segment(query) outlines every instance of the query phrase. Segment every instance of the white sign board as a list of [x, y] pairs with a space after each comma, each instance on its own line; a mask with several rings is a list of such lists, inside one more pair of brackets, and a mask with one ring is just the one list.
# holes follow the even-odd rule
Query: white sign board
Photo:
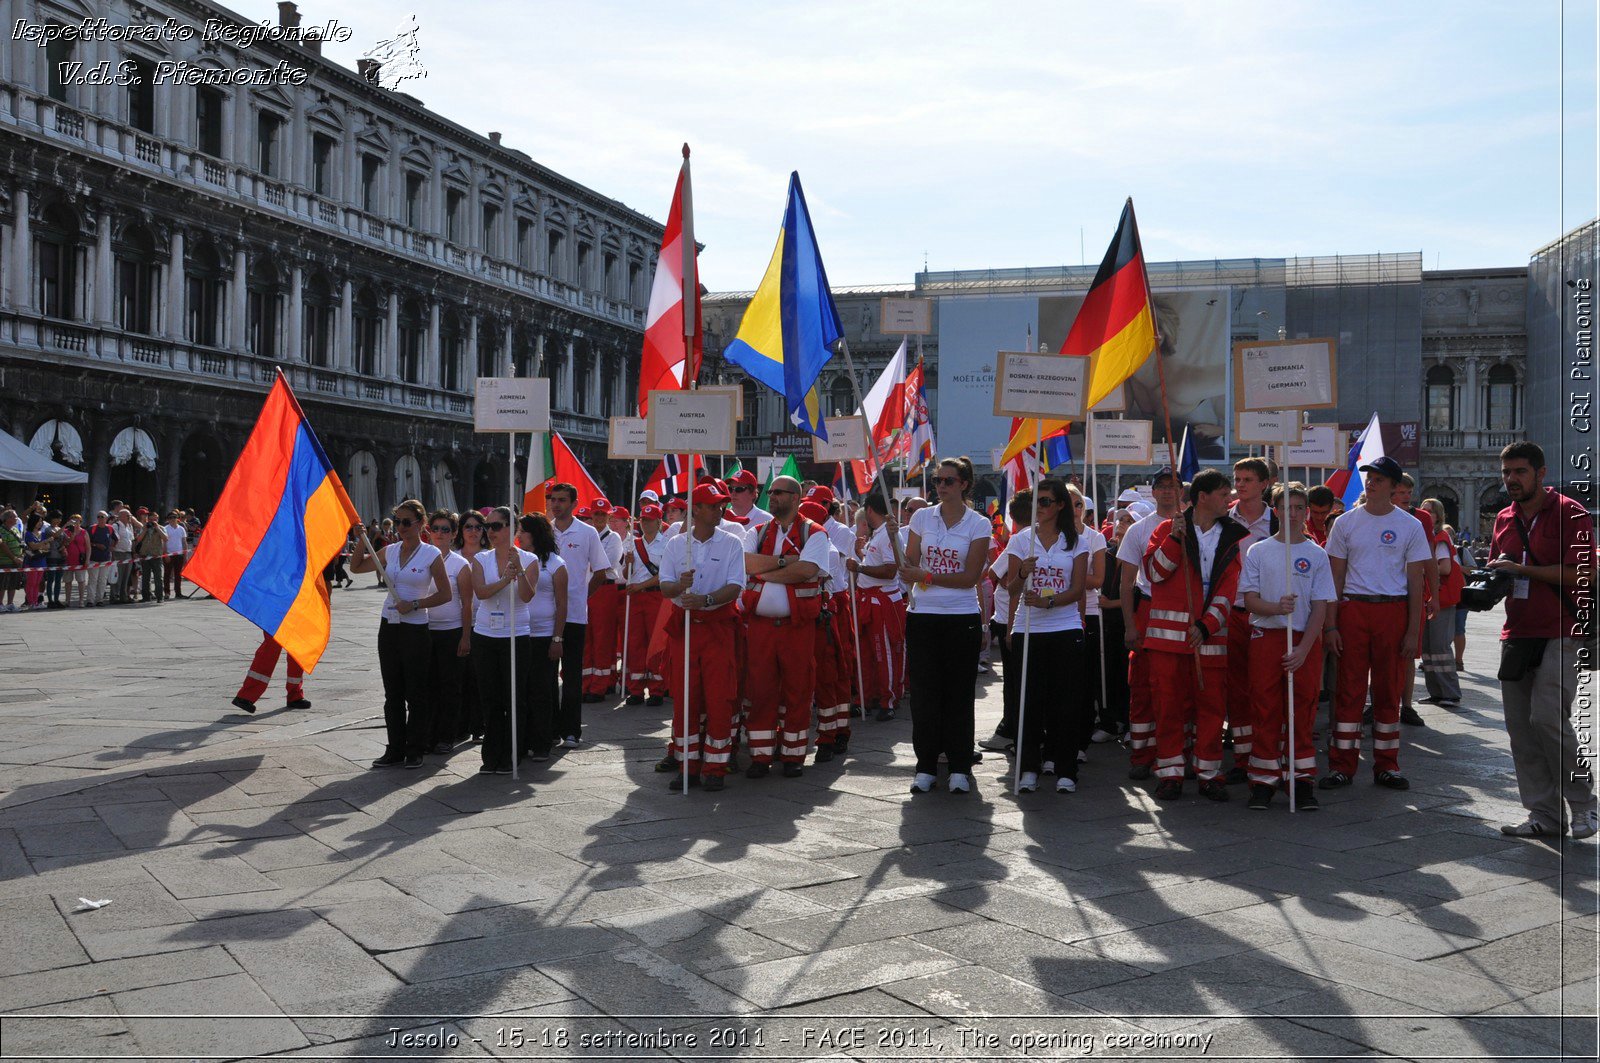
[[701, 392], [718, 393], [727, 393], [733, 395], [735, 399], [735, 420], [742, 420], [744, 416], [743, 398], [745, 389], [738, 385], [702, 385], [696, 389]]
[[881, 299], [879, 332], [885, 335], [926, 335], [932, 333], [932, 300], [913, 298], [886, 298]]
[[997, 471], [1004, 471], [1004, 466], [1002, 460], [1005, 448], [991, 448], [991, 468]]
[[1303, 428], [1301, 445], [1290, 447], [1284, 465], [1291, 467], [1298, 466], [1329, 468], [1343, 466], [1346, 456], [1339, 451], [1338, 429], [1331, 425], [1312, 425]]
[[1298, 411], [1279, 410], [1270, 412], [1252, 411], [1237, 411], [1235, 419], [1235, 442], [1247, 445], [1299, 445], [1301, 441], [1301, 418]]
[[1147, 420], [1091, 420], [1093, 431], [1091, 453], [1095, 464], [1114, 464], [1144, 465], [1152, 463], [1152, 422]]
[[1120, 384], [1092, 407], [1090, 413], [1117, 413], [1126, 411], [1126, 398], [1125, 385]]
[[830, 463], [846, 461], [865, 460], [869, 452], [865, 424], [860, 416], [831, 417], [824, 420], [828, 438], [813, 437], [813, 460], [818, 463]]
[[610, 418], [608, 437], [608, 457], [614, 460], [631, 460], [654, 459], [660, 456], [648, 449], [647, 418], [614, 416]]
[[1239, 411], [1295, 410], [1334, 407], [1337, 401], [1335, 342], [1325, 339], [1301, 340], [1240, 342], [1234, 345], [1235, 409]]
[[757, 458], [756, 475], [759, 482], [764, 485], [769, 479], [777, 474], [786, 459], [772, 456], [762, 456]]
[[475, 432], [545, 432], [550, 430], [550, 381], [546, 378], [524, 377], [480, 377], [476, 379], [474, 411]]
[[731, 454], [736, 452], [737, 401], [735, 395], [723, 390], [663, 390], [650, 392], [647, 422], [647, 445], [652, 452], [659, 454]]
[[1036, 354], [1001, 351], [998, 355], [994, 400], [994, 413], [999, 416], [1077, 420], [1083, 416], [1089, 381], [1090, 359], [1084, 357]]
[[922, 497], [921, 492], [918, 488], [908, 486], [906, 487], [897, 487], [892, 489], [894, 498], [899, 499], [906, 499]]

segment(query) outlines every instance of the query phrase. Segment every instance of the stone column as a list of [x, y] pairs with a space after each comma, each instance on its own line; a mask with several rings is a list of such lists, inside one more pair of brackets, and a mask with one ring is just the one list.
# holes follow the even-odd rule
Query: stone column
[[94, 322], [103, 327], [113, 324], [114, 290], [114, 258], [111, 234], [113, 218], [108, 210], [102, 210], [98, 221], [96, 235], [94, 303], [92, 313]]
[[184, 245], [185, 241], [183, 229], [174, 228], [171, 234], [169, 249], [169, 265], [167, 271], [166, 311], [167, 315], [165, 334], [174, 339], [183, 339], [185, 334], [184, 311], [184, 301], [186, 281]]
[[[247, 284], [247, 255], [242, 246], [234, 251], [233, 278], [230, 293], [230, 309], [227, 334], [227, 346], [242, 351], [247, 348], [248, 289]], [[270, 357], [271, 352], [261, 352], [263, 357]]]
[[181, 443], [178, 432], [175, 428], [165, 434], [165, 438], [157, 445], [159, 453], [157, 475], [162, 487], [160, 493], [160, 506], [163, 510], [180, 505], [179, 499]]
[[388, 294], [387, 312], [384, 331], [383, 349], [375, 375], [393, 380], [399, 380], [399, 364], [400, 360], [398, 330], [399, 296], [397, 290], [390, 290]]
[[530, 367], [530, 375], [535, 377], [542, 376], [548, 377], [545, 362], [545, 335], [541, 331], [536, 338], [536, 343], [534, 363]]
[[33, 309], [33, 289], [31, 272], [32, 250], [31, 242], [30, 197], [27, 188], [19, 186], [15, 192], [13, 201], [14, 213], [11, 244], [12, 253], [7, 259], [10, 299], [11, 305], [26, 313]]
[[476, 380], [479, 368], [479, 322], [478, 313], [469, 314], [468, 325], [468, 333], [464, 353], [462, 357], [465, 364], [458, 368], [459, 390], [470, 391], [474, 389], [466, 382]]
[[438, 389], [441, 385], [441, 364], [440, 353], [441, 331], [441, 305], [437, 299], [431, 299], [429, 305], [429, 314], [421, 379], [421, 385]]
[[101, 418], [84, 423], [82, 433], [85, 449], [85, 460], [88, 467], [88, 478], [85, 505], [86, 512], [104, 508], [109, 502], [109, 487], [110, 467], [109, 448], [110, 442], [109, 429]]
[[289, 362], [301, 364], [305, 359], [303, 328], [303, 267], [297, 263], [291, 268], [289, 302], [288, 342], [286, 348]]
[[337, 314], [334, 356], [332, 360], [334, 368], [348, 372], [353, 367], [353, 283], [347, 277], [341, 285], [341, 303]]
[[1466, 383], [1463, 393], [1463, 416], [1459, 427], [1466, 431], [1478, 431], [1481, 427], [1481, 410], [1482, 406], [1478, 382], [1479, 359], [1475, 356], [1465, 359], [1466, 373]]
[[563, 373], [561, 402], [563, 409], [570, 410], [574, 408], [574, 397], [576, 393], [575, 370], [575, 343], [569, 338], [565, 346], [565, 367], [567, 371]]

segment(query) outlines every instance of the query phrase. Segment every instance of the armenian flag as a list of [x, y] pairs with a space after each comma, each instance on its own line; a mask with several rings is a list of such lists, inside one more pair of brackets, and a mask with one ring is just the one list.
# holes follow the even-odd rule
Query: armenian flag
[[326, 649], [331, 629], [328, 595], [322, 570], [346, 546], [348, 531], [360, 518], [281, 372], [234, 467], [185, 572], [186, 577], [273, 637], [308, 674]]

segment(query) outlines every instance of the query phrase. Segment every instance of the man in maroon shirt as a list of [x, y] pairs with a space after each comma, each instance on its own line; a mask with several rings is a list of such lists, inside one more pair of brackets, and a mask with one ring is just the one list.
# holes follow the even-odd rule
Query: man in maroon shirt
[[1593, 615], [1579, 601], [1579, 591], [1592, 592], [1594, 573], [1594, 524], [1582, 505], [1543, 484], [1546, 473], [1543, 449], [1529, 441], [1508, 445], [1501, 454], [1502, 480], [1511, 502], [1496, 518], [1489, 567], [1514, 577], [1513, 589], [1507, 598], [1500, 673], [1505, 718], [1522, 802], [1530, 815], [1524, 823], [1501, 826], [1502, 833], [1518, 837], [1559, 836], [1565, 832], [1563, 801], [1571, 808], [1571, 837], [1588, 839], [1600, 830], [1588, 751], [1579, 745], [1570, 715], [1580, 677], [1577, 636], [1592, 631]]

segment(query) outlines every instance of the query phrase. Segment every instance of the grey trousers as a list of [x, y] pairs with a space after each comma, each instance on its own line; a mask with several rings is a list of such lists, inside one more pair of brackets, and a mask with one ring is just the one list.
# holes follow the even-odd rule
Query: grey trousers
[[[1592, 748], [1580, 748], [1570, 714], [1580, 681], [1592, 683], [1592, 676], [1575, 671], [1576, 642], [1565, 639], [1550, 640], [1540, 666], [1516, 682], [1502, 681], [1503, 709], [1522, 803], [1533, 820], [1559, 835], [1566, 827], [1564, 803], [1577, 813], [1596, 807], [1591, 761]], [[1589, 718], [1584, 721], [1584, 732], [1593, 738], [1593, 699], [1586, 702]]]
[[1422, 666], [1427, 693], [1436, 701], [1460, 701], [1461, 693], [1456, 667], [1453, 641], [1455, 632], [1455, 608], [1440, 608], [1433, 619], [1425, 624]]

